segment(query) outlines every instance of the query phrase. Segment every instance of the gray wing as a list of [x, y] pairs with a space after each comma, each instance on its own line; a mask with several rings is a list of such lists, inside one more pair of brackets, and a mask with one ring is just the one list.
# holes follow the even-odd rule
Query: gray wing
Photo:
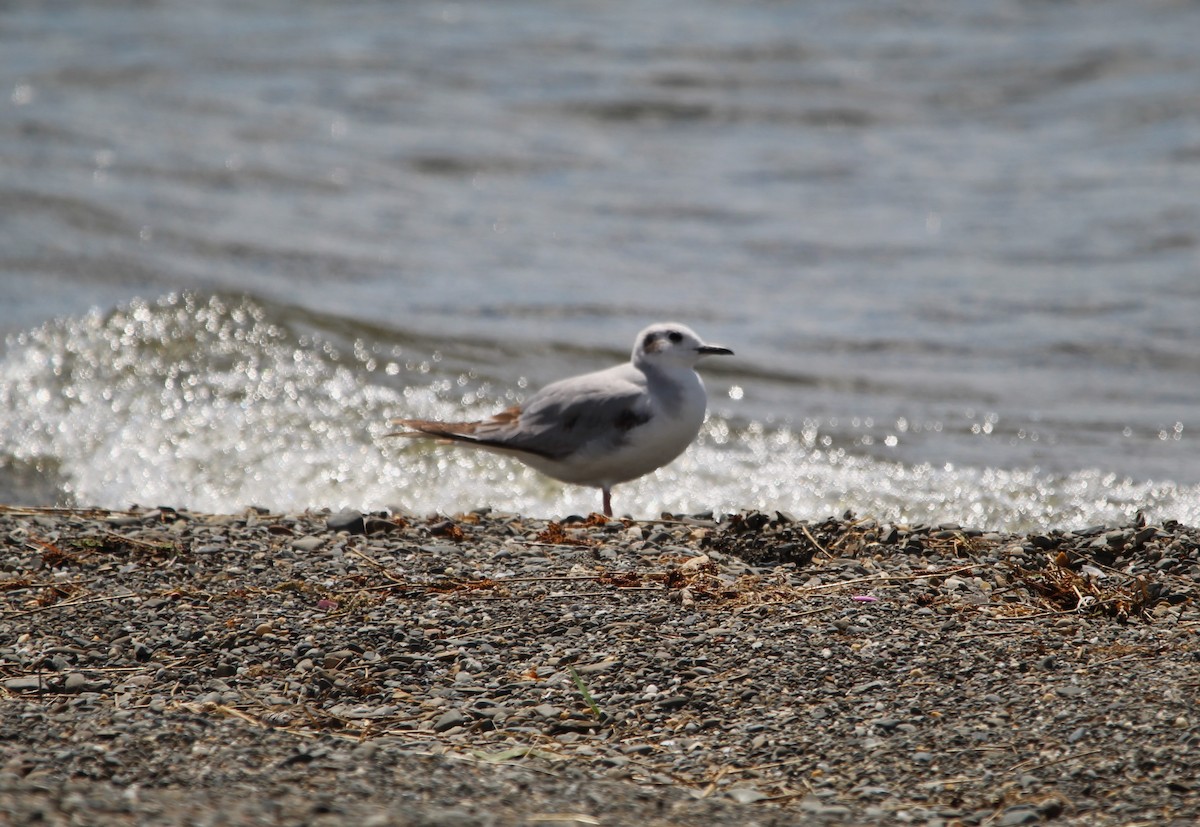
[[482, 422], [476, 433], [481, 442], [488, 442], [496, 446], [540, 455], [553, 459], [560, 459], [577, 452], [614, 447], [623, 443], [629, 431], [648, 422], [652, 415], [650, 403], [643, 387], [629, 378], [623, 371], [603, 371], [550, 384], [526, 402], [516, 420], [490, 429]]

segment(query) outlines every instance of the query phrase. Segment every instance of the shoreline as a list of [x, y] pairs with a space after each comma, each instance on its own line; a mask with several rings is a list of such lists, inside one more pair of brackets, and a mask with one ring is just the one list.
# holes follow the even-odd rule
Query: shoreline
[[1200, 744], [1195, 696], [1200, 634], [1200, 530], [1172, 523], [1021, 535], [977, 532], [953, 526], [891, 526], [850, 518], [808, 522], [773, 513], [644, 521], [551, 522], [495, 512], [430, 518], [337, 513], [204, 515], [166, 508], [123, 512], [1, 506], [0, 680], [6, 749], [0, 773], [0, 814], [51, 824], [279, 823], [408, 825], [611, 824], [961, 824], [965, 825], [1191, 823], [1200, 816], [1194, 765], [1188, 757]]

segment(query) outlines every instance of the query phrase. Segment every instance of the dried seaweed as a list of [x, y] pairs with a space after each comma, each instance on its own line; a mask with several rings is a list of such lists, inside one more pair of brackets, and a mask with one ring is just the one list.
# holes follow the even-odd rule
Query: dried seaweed
[[1012, 567], [1014, 575], [1045, 607], [1057, 611], [1109, 616], [1121, 621], [1146, 616], [1155, 604], [1152, 591], [1144, 577], [1131, 578], [1119, 583], [1107, 583], [1079, 573], [1064, 565], [1057, 559], [1042, 570], [1031, 570], [1017, 566]]

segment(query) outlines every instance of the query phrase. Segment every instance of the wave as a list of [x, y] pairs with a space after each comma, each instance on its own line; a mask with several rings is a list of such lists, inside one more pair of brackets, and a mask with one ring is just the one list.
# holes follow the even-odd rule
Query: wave
[[[0, 463], [8, 478], [0, 493], [18, 500], [122, 508], [132, 504], [173, 506], [232, 513], [253, 505], [283, 512], [325, 507], [452, 513], [485, 507], [549, 517], [597, 510], [598, 493], [553, 482], [504, 457], [385, 437], [387, 419], [400, 415], [429, 418], [483, 415], [521, 399], [524, 379], [484, 375], [460, 366], [465, 357], [444, 358], [429, 340], [241, 296], [178, 293], [53, 322], [9, 338], [0, 366]], [[893, 522], [954, 523], [983, 528], [1023, 530], [1124, 522], [1140, 510], [1157, 519], [1200, 522], [1200, 486], [1130, 479], [1092, 468], [1052, 474], [1036, 468], [1008, 469], [898, 462], [856, 451], [844, 436], [823, 432], [819, 422], [770, 424], [721, 412], [711, 414], [697, 442], [677, 463], [615, 491], [617, 511], [645, 518], [667, 513], [727, 512], [749, 508], [781, 511], [812, 518], [849, 511]], [[493, 350], [493, 345], [477, 341], [463, 346], [472, 353]]]

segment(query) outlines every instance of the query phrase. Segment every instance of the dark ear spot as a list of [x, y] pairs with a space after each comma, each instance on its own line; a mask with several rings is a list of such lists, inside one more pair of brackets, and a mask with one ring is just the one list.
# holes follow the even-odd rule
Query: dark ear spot
[[683, 340], [683, 336], [680, 332], [676, 331], [670, 331], [668, 334], [668, 339], [673, 343], [677, 344]]

